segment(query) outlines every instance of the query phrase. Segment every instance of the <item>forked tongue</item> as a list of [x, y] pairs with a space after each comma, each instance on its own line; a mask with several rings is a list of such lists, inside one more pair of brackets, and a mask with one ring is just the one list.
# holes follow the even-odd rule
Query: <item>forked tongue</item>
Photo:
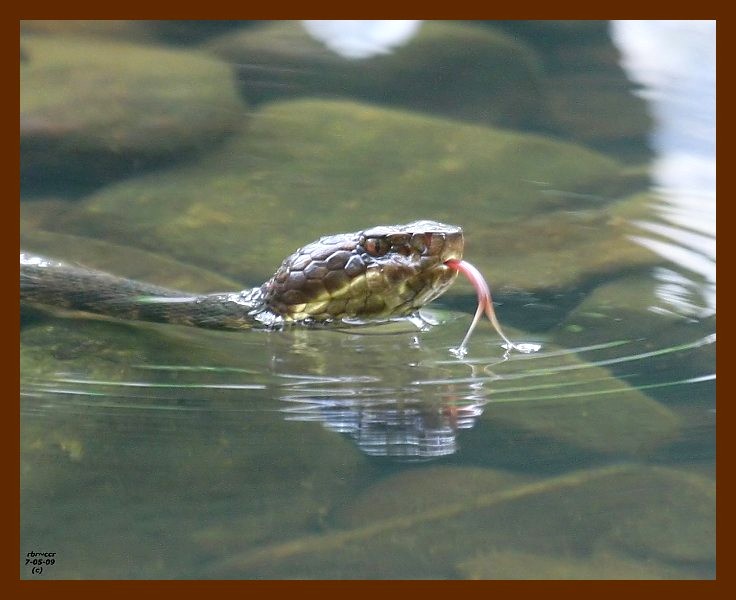
[[466, 261], [452, 259], [445, 262], [448, 267], [465, 275], [471, 283], [476, 291], [478, 299], [478, 306], [472, 322], [466, 334], [459, 347], [450, 349], [453, 354], [461, 358], [467, 353], [467, 343], [484, 312], [500, 336], [505, 342], [505, 347], [509, 350], [513, 349], [523, 353], [535, 352], [540, 349], [540, 345], [531, 343], [519, 344], [512, 343], [503, 332], [497, 319], [493, 305], [489, 287], [485, 279], [476, 267]]

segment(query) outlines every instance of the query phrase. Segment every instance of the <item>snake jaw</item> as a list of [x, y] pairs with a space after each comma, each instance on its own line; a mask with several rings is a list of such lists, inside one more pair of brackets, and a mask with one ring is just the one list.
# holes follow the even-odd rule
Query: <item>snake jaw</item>
[[361, 232], [324, 237], [301, 248], [285, 260], [272, 278], [261, 287], [265, 310], [286, 322], [330, 322], [342, 320], [382, 320], [409, 315], [443, 293], [456, 278], [457, 272], [445, 264], [449, 259], [461, 260], [464, 242], [462, 230], [458, 227], [430, 221], [418, 221], [404, 225], [374, 227]]

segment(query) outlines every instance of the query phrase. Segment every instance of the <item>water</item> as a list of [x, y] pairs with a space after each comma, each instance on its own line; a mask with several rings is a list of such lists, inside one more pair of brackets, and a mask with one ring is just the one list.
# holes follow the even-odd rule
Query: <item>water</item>
[[426, 217], [464, 226], [467, 258], [488, 278], [502, 328], [515, 343], [541, 345], [535, 354], [509, 351], [487, 322], [480, 322], [461, 359], [452, 353], [466, 333], [476, 306], [472, 286], [460, 280], [417, 321], [342, 330], [224, 333], [173, 326], [117, 322], [22, 308], [21, 342], [21, 576], [25, 578], [594, 578], [713, 578], [715, 574], [715, 25], [711, 22], [513, 22], [365, 24], [364, 30], [310, 23], [316, 42], [299, 23], [26, 23], [22, 46], [21, 238], [24, 249], [193, 292], [233, 290], [263, 282], [289, 252], [321, 235]]

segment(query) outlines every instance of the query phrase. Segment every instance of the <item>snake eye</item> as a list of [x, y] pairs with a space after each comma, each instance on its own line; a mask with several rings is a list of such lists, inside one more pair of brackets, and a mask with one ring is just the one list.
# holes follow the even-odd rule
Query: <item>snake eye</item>
[[391, 249], [391, 244], [385, 238], [367, 238], [363, 245], [365, 250], [369, 255], [377, 257], [383, 256]]

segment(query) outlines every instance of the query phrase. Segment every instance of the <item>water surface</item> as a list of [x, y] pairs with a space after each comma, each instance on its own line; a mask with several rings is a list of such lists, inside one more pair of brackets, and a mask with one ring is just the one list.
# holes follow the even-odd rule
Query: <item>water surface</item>
[[[295, 249], [321, 235], [425, 218], [460, 224], [466, 231], [466, 257], [489, 278], [503, 328], [514, 341], [542, 344], [533, 355], [507, 351], [487, 322], [475, 332], [465, 358], [453, 356], [475, 310], [475, 293], [463, 280], [425, 311], [426, 322], [351, 329], [224, 333], [22, 309], [21, 339], [21, 576], [25, 578], [711, 578], [715, 576], [715, 365], [714, 22], [439, 22], [335, 27], [317, 23], [35, 22], [23, 26], [21, 241], [25, 249], [182, 289], [220, 291], [258, 285]], [[24, 561], [28, 552], [55, 552], [55, 562], [36, 575]]]

